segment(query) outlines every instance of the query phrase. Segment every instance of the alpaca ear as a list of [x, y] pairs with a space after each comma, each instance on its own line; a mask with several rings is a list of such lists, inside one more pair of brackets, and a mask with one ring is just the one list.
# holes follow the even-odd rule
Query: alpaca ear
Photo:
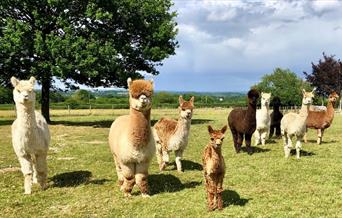
[[32, 76], [31, 76], [29, 80], [29, 81], [34, 87], [36, 80], [36, 78]]
[[208, 124], [208, 131], [209, 133], [213, 133], [214, 130], [213, 129], [210, 124], [209, 126]]
[[194, 96], [192, 96], [190, 100], [190, 101], [193, 106], [194, 102]]
[[154, 80], [152, 79], [151, 78], [150, 82], [153, 87], [154, 85]]
[[314, 87], [312, 91], [311, 90], [312, 93], [316, 91], [317, 89], [317, 87]]
[[306, 92], [306, 90], [304, 89], [302, 89], [302, 93], [305, 94]]
[[227, 129], [227, 125], [226, 125], [221, 129], [221, 133], [224, 134], [225, 133]]
[[131, 78], [129, 77], [127, 80], [127, 85], [129, 89], [130, 87], [131, 86], [133, 82]]
[[184, 102], [184, 100], [181, 94], [179, 97], [179, 103], [181, 106]]
[[12, 87], [16, 87], [19, 83], [19, 80], [17, 79], [13, 76], [12, 78], [11, 76], [11, 84], [14, 86]]

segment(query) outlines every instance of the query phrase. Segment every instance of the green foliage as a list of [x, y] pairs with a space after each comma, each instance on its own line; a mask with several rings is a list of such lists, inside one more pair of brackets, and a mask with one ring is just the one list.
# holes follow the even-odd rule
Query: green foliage
[[11, 89], [3, 87], [0, 86], [0, 104], [4, 104], [11, 103], [13, 102], [12, 91]]
[[312, 89], [309, 84], [301, 79], [293, 72], [287, 69], [276, 68], [272, 74], [267, 74], [262, 77], [261, 82], [254, 86], [261, 92], [271, 92], [273, 97], [277, 96], [281, 99], [282, 105], [288, 106], [295, 105], [301, 105], [302, 99], [302, 89], [310, 90]]

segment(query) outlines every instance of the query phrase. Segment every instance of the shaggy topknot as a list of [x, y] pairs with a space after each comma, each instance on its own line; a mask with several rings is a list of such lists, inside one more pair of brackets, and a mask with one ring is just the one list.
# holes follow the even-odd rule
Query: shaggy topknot
[[251, 89], [248, 93], [248, 98], [250, 98], [250, 99], [254, 97], [254, 98], [258, 99], [259, 97], [259, 92], [255, 89]]
[[143, 94], [147, 96], [148, 97], [152, 96], [153, 92], [153, 83], [152, 81], [142, 80], [135, 80], [133, 81], [132, 81], [128, 84], [130, 93], [133, 98], [139, 98], [139, 96]]

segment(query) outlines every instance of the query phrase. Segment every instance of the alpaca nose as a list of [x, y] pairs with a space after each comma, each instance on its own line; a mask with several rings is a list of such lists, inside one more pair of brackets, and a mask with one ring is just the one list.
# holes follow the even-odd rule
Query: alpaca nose
[[24, 99], [26, 100], [30, 97], [29, 96], [28, 94], [23, 94]]
[[216, 145], [221, 145], [222, 144], [222, 140], [218, 139], [216, 139], [215, 142]]
[[147, 103], [148, 101], [147, 97], [143, 95], [141, 96], [140, 97], [140, 101], [143, 103]]

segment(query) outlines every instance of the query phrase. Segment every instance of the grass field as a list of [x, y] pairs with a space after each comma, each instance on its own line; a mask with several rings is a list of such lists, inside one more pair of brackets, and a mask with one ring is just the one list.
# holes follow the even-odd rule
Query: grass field
[[[183, 164], [185, 171], [179, 174], [171, 165], [160, 174], [155, 157], [151, 165], [149, 179], [151, 198], [141, 198], [137, 189], [133, 191], [134, 197], [125, 199], [116, 184], [117, 179], [113, 162], [107, 143], [107, 138], [110, 125], [117, 115], [128, 114], [128, 110], [93, 110], [90, 115], [88, 110], [73, 111], [69, 116], [68, 111], [57, 110], [51, 112], [53, 123], [50, 127], [52, 138], [48, 157], [49, 175], [49, 188], [45, 191], [40, 191], [36, 185], [31, 196], [23, 196], [23, 176], [16, 168], [19, 164], [12, 148], [10, 126], [15, 116], [14, 111], [0, 111], [0, 217], [169, 217], [342, 217], [342, 154], [341, 149], [342, 133], [342, 116], [337, 113], [332, 127], [326, 131], [322, 145], [315, 145], [316, 138], [313, 129], [309, 133], [310, 142], [303, 145], [302, 159], [296, 160], [294, 155], [288, 160], [284, 159], [282, 141], [277, 139], [268, 141], [267, 145], [254, 148], [255, 153], [251, 156], [246, 153], [235, 154], [231, 135], [228, 130], [223, 146], [223, 152], [227, 168], [224, 184], [224, 211], [207, 212], [205, 191], [203, 181], [201, 162], [202, 150], [209, 140], [206, 126], [211, 123], [214, 128], [221, 128], [226, 122], [228, 113], [227, 109], [197, 109], [194, 114], [188, 148], [185, 152]], [[177, 118], [177, 109], [160, 109], [151, 111], [153, 122], [164, 116]]]

